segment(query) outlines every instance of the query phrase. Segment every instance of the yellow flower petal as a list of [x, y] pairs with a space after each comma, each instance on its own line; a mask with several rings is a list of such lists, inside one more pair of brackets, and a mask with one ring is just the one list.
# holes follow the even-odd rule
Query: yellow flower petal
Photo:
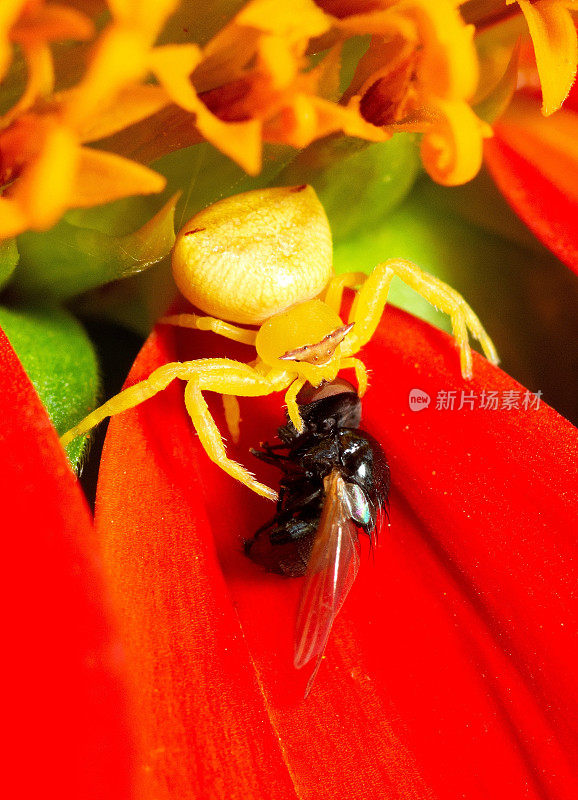
[[25, 90], [17, 102], [2, 118], [2, 125], [6, 126], [20, 114], [30, 108], [38, 97], [46, 96], [52, 91], [54, 83], [54, 74], [51, 53], [48, 45], [43, 42], [39, 42], [23, 45], [23, 52], [28, 71], [28, 76]]
[[180, 0], [107, 0], [109, 7], [114, 18], [119, 21], [125, 23], [130, 27], [139, 28], [142, 33], [146, 32], [152, 42], [156, 39], [166, 20], [176, 9], [180, 5]]
[[256, 175], [261, 171], [262, 148], [261, 139], [262, 125], [261, 121], [256, 119], [245, 122], [223, 122], [210, 112], [200, 103], [196, 118], [196, 127], [208, 141], [239, 164], [249, 175]]
[[347, 106], [342, 106], [320, 98], [303, 94], [296, 94], [283, 107], [264, 127], [264, 139], [269, 142], [289, 144], [297, 148], [305, 147], [315, 140], [337, 132], [342, 132], [349, 136], [361, 138], [371, 141], [383, 141], [390, 138], [391, 134], [365, 121], [359, 112], [357, 103], [353, 101]]
[[0, 81], [4, 76], [12, 59], [12, 45], [10, 41], [9, 35], [12, 28], [19, 16], [26, 0], [3, 0], [0, 4]]
[[265, 35], [260, 40], [258, 48], [259, 52], [259, 66], [269, 76], [273, 90], [281, 90], [289, 86], [296, 76], [298, 65], [295, 57], [288, 43], [281, 36]]
[[15, 183], [7, 190], [6, 195], [13, 198], [19, 205], [27, 217], [29, 226], [38, 230], [45, 230], [53, 225], [68, 207], [78, 159], [78, 143], [73, 133], [63, 126], [55, 124], [46, 129], [44, 142], [39, 156], [28, 165]]
[[122, 89], [131, 84], [139, 81], [146, 73], [148, 45], [141, 35], [128, 27], [112, 26], [101, 36], [87, 73], [78, 86], [73, 101], [67, 104], [63, 112], [63, 117], [67, 124], [74, 128], [81, 126], [87, 119], [98, 114], [101, 108], [106, 107]]
[[[99, 114], [91, 117], [81, 124], [77, 129], [81, 142], [91, 142], [111, 136], [125, 129], [150, 117], [170, 104], [171, 99], [165, 89], [159, 86], [147, 85], [138, 85], [121, 91], [111, 105], [100, 110]], [[59, 96], [66, 102], [74, 103], [73, 95], [74, 89]]]
[[168, 45], [162, 47], [158, 47], [151, 51], [148, 58], [149, 67], [175, 103], [190, 111], [196, 111], [199, 103], [196, 93], [190, 80], [190, 76], [202, 57], [201, 50], [195, 45]]
[[261, 31], [277, 35], [290, 44], [321, 35], [331, 27], [331, 19], [311, 0], [292, 0], [288, 3], [277, 0], [254, 0], [246, 5], [239, 13], [234, 20], [234, 24], [255, 28]]
[[173, 100], [180, 106], [195, 115], [194, 124], [206, 139], [238, 163], [250, 174], [257, 174], [261, 167], [261, 122], [256, 119], [246, 121], [223, 121], [210, 111], [197, 94], [190, 80], [189, 76], [201, 58], [201, 51], [193, 45], [157, 47], [150, 55], [149, 62], [152, 70]]
[[18, 203], [12, 199], [0, 197], [0, 241], [20, 234], [28, 228], [28, 221], [26, 215]]
[[3, 33], [7, 33], [18, 18], [27, 0], [3, 0], [0, 6], [0, 31]]
[[570, 90], [576, 75], [578, 56], [578, 46], [576, 29], [570, 12], [560, 0], [545, 0], [532, 4], [527, 0], [519, 0], [519, 4], [526, 19], [533, 42], [542, 91], [543, 101], [542, 111], [546, 116], [552, 114], [562, 105]]
[[474, 26], [465, 26], [452, 0], [402, 0], [394, 6], [397, 13], [407, 15], [417, 23], [423, 50], [419, 71], [419, 79], [426, 92], [450, 100], [459, 100], [471, 98], [476, 90], [478, 79], [478, 68], [476, 52], [473, 42]]
[[78, 167], [71, 199], [70, 207], [89, 207], [132, 195], [156, 193], [162, 191], [166, 184], [166, 179], [162, 176], [146, 167], [114, 154], [83, 147], [80, 150]]
[[463, 184], [475, 177], [481, 167], [483, 154], [483, 138], [492, 135], [491, 128], [480, 120], [465, 102], [438, 100], [433, 105], [431, 111], [434, 117], [430, 130], [424, 134], [421, 144], [421, 155], [424, 166], [430, 176], [441, 185], [451, 186]]
[[[292, 54], [294, 60], [299, 58], [305, 51], [310, 39], [321, 35], [330, 29], [332, 20], [311, 0], [293, 0], [289, 3], [272, 0], [252, 0], [203, 48], [203, 61], [195, 75], [195, 83], [198, 92], [207, 91], [244, 77], [246, 70], [259, 54], [261, 43], [265, 37], [271, 36], [283, 42], [283, 53], [273, 72], [279, 71], [279, 76], [291, 69], [287, 62], [288, 53]], [[264, 52], [261, 64], [270, 61]], [[274, 82], [279, 83], [278, 79], [271, 75]], [[264, 44], [265, 51], [269, 45]]]

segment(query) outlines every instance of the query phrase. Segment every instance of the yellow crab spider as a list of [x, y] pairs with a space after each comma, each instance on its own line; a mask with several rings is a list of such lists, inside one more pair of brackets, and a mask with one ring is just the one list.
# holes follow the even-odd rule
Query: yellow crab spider
[[[181, 314], [162, 318], [161, 323], [209, 331], [256, 348], [256, 358], [249, 364], [226, 358], [208, 358], [170, 363], [157, 369], [145, 380], [120, 392], [86, 417], [60, 439], [64, 446], [109, 416], [119, 414], [147, 400], [176, 379], [185, 380], [185, 405], [205, 451], [218, 466], [260, 495], [275, 501], [277, 492], [258, 482], [246, 468], [229, 458], [220, 433], [204, 399], [203, 392], [217, 392], [223, 396], [226, 420], [233, 439], [238, 439], [240, 417], [237, 397], [254, 397], [284, 391], [289, 417], [298, 430], [303, 429], [296, 397], [306, 382], [316, 386], [335, 379], [341, 369], [354, 368], [361, 397], [367, 388], [367, 371], [356, 354], [372, 337], [380, 321], [393, 277], [397, 276], [439, 309], [449, 314], [460, 357], [462, 376], [472, 376], [472, 360], [467, 331], [479, 340], [488, 359], [497, 364], [496, 349], [473, 311], [456, 291], [408, 261], [393, 259], [379, 264], [369, 276], [358, 272], [337, 276], [333, 273], [331, 235], [326, 215], [312, 187], [304, 186], [257, 190], [220, 201], [194, 216], [178, 235], [173, 254], [173, 275], [182, 294], [207, 316]], [[347, 324], [339, 317], [344, 288], [358, 289]]]

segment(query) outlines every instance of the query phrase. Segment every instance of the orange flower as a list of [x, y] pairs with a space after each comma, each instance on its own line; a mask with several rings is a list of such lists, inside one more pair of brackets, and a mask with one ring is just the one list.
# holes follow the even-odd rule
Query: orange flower
[[[67, 208], [90, 206], [131, 195], [162, 191], [166, 180], [137, 162], [147, 163], [168, 152], [207, 140], [253, 175], [260, 172], [263, 142], [302, 147], [335, 133], [371, 142], [386, 140], [399, 131], [422, 132], [421, 153], [425, 168], [436, 181], [450, 186], [472, 179], [481, 165], [483, 139], [492, 133], [471, 108], [478, 81], [478, 59], [473, 41], [474, 27], [463, 19], [484, 22], [485, 4], [464, 3], [461, 17], [456, 0], [309, 0], [250, 0], [207, 44], [172, 42], [170, 26], [165, 44], [155, 44], [171, 15], [181, 6], [179, 20], [202, 16], [194, 4], [173, 0], [108, 0], [111, 19], [94, 44], [81, 79], [65, 90], [54, 93], [54, 86], [70, 86], [68, 75], [55, 75], [49, 44], [60, 39], [88, 39], [94, 34], [91, 22], [78, 11], [42, 0], [3, 0], [0, 11], [0, 80], [7, 75], [14, 43], [21, 48], [29, 73], [19, 98], [0, 121], [0, 182], [5, 186], [0, 202], [0, 239], [31, 229], [48, 229]], [[566, 0], [519, 1], [535, 44], [544, 97], [544, 113], [551, 113], [562, 101], [572, 81], [576, 64], [576, 37]], [[372, 38], [345, 92], [340, 88], [342, 47], [359, 45], [364, 35]], [[99, 141], [100, 150], [83, 145]]]
[[[13, 236], [27, 229], [44, 230], [52, 226], [67, 208], [91, 206], [135, 194], [158, 192], [164, 188], [165, 179], [150, 169], [117, 155], [81, 146], [146, 117], [168, 102], [167, 96], [159, 87], [133, 85], [129, 94], [123, 91], [146, 74], [146, 53], [158, 31], [152, 29], [150, 21], [141, 25], [142, 2], [135, 13], [135, 24], [130, 28], [118, 8], [120, 22], [114, 21], [102, 35], [85, 76], [79, 86], [35, 105], [28, 113], [15, 115], [14, 108], [4, 121], [10, 124], [0, 133], [0, 181], [8, 185], [0, 199], [0, 238]], [[38, 31], [44, 31], [47, 37], [54, 35], [49, 23], [37, 13], [32, 21], [39, 22], [30, 35], [30, 41], [40, 41]], [[36, 86], [39, 79], [31, 79], [23, 97], [27, 106], [33, 98], [30, 82]], [[166, 16], [159, 15], [159, 4], [156, 5], [157, 15], [150, 14], [161, 27]], [[27, 5], [23, 14], [32, 14], [37, 5], [35, 2]], [[21, 98], [17, 110], [23, 110], [24, 100]], [[113, 6], [124, 6], [119, 0]], [[171, 13], [173, 2], [165, 13]]]
[[368, 51], [361, 60], [346, 96], [358, 105], [364, 118], [391, 132], [409, 130], [424, 132], [421, 151], [425, 168], [436, 181], [448, 185], [462, 184], [476, 175], [481, 165], [483, 137], [491, 135], [491, 130], [471, 110], [469, 102], [477, 87], [478, 75], [477, 57], [473, 42], [474, 27], [465, 25], [451, 0], [439, 0], [435, 4], [424, 0], [386, 0], [370, 10], [358, 13], [359, 3], [332, 3], [328, 5], [340, 16], [336, 26], [344, 35], [370, 34], [372, 38]]
[[[160, 146], [165, 148], [188, 134], [187, 145], [206, 138], [253, 174], [260, 170], [262, 141], [289, 144], [299, 148], [337, 131], [371, 141], [382, 141], [401, 130], [426, 131], [422, 151], [427, 169], [439, 182], [462, 183], [475, 175], [481, 163], [482, 137], [490, 131], [472, 112], [467, 102], [477, 86], [477, 60], [472, 41], [473, 29], [464, 25], [450, 0], [434, 4], [419, 0], [396, 0], [359, 14], [357, 5], [316, 4], [308, 0], [286, 6], [266, 0], [252, 0], [203, 50], [176, 46], [156, 49], [152, 70], [180, 108], [195, 114], [194, 125], [188, 128], [182, 114], [168, 108], [157, 121], [156, 131], [171, 129]], [[341, 43], [366, 34], [374, 36], [368, 53], [360, 60], [353, 82], [344, 96], [338, 100]], [[134, 155], [142, 159], [161, 154], [152, 134]], [[325, 57], [312, 69], [306, 54], [326, 50]]]
[[[528, 0], [517, 0], [526, 20], [533, 43], [543, 97], [542, 112], [546, 117], [559, 109], [568, 95], [576, 76], [578, 57], [578, 46], [576, 30], [569, 8], [578, 9], [578, 5], [572, 0], [542, 0], [533, 4]], [[509, 5], [516, 0], [507, 0]]]
[[[194, 45], [158, 47], [151, 55], [150, 68], [172, 99], [183, 111], [193, 115], [192, 119], [170, 108], [161, 118], [158, 125], [165, 130], [168, 119], [171, 127], [160, 147], [168, 149], [175, 140], [189, 144], [206, 139], [232, 158], [251, 174], [260, 172], [262, 141], [279, 142], [302, 148], [315, 139], [338, 131], [375, 141], [385, 140], [389, 135], [364, 120], [357, 111], [333, 102], [332, 92], [339, 69], [339, 52], [331, 50], [313, 70], [305, 53], [313, 40], [329, 31], [332, 20], [310, 0], [301, 0], [286, 5], [269, 0], [252, 0], [202, 49]], [[136, 157], [160, 155], [160, 150], [146, 150]]]
[[3, 0], [0, 9], [0, 81], [4, 78], [12, 59], [12, 48], [15, 43], [21, 48], [28, 71], [27, 85], [19, 100], [4, 117], [4, 124], [32, 105], [37, 98], [49, 95], [53, 88], [54, 80], [52, 59], [49, 46], [50, 42], [69, 39], [82, 40], [90, 39], [93, 34], [93, 24], [86, 16], [68, 7], [53, 3], [47, 4], [42, 0]]

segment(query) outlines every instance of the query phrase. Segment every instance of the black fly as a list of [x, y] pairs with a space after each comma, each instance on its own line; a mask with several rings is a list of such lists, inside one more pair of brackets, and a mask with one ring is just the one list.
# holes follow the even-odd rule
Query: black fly
[[295, 666], [299, 669], [315, 657], [318, 662], [306, 688], [308, 694], [320, 664], [333, 622], [351, 588], [359, 567], [359, 532], [363, 530], [375, 542], [380, 521], [387, 511], [390, 480], [388, 463], [381, 445], [369, 434], [358, 429], [361, 419], [361, 402], [353, 386], [344, 380], [338, 379], [317, 389], [312, 388], [298, 397], [304, 430], [299, 434], [291, 422], [277, 430], [281, 443], [275, 445], [263, 444], [260, 451], [252, 451], [255, 456], [278, 467], [283, 473], [275, 516], [257, 531], [254, 537], [245, 543], [245, 552], [254, 561], [270, 571], [292, 576], [306, 576], [296, 622]]

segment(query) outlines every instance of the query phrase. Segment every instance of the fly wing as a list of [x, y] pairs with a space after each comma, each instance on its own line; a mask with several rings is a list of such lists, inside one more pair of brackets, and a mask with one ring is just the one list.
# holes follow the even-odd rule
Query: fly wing
[[347, 485], [336, 470], [325, 479], [325, 500], [317, 533], [309, 561], [297, 615], [294, 666], [300, 668], [316, 657], [316, 668], [308, 683], [307, 696], [317, 672], [328, 640], [332, 625], [356, 577], [360, 563], [357, 528], [351, 520], [347, 491]]

